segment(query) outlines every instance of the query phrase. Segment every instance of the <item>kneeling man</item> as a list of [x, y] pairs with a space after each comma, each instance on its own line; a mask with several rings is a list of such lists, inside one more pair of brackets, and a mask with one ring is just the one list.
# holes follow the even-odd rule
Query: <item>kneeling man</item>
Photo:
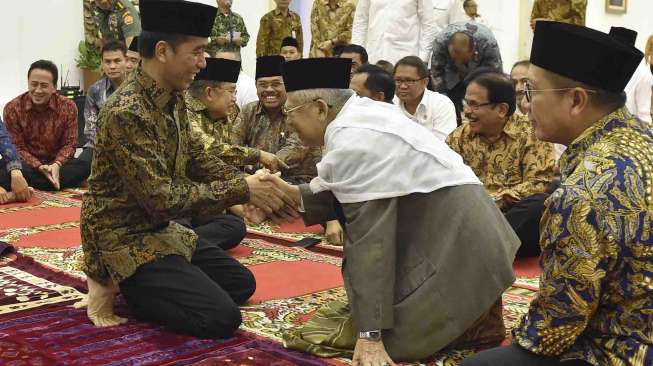
[[[426, 128], [409, 120], [396, 106], [355, 96], [349, 88], [350, 61], [341, 59], [305, 59], [284, 64], [284, 82], [289, 93], [285, 110], [292, 126], [306, 145], [319, 146], [326, 144], [323, 159], [318, 165], [318, 176], [308, 184], [292, 187], [274, 176], [275, 183], [302, 205], [307, 225], [330, 220], [338, 211], [345, 230], [343, 274], [351, 315], [339, 316], [351, 326], [330, 346], [353, 349], [354, 365], [388, 365], [394, 360], [421, 360], [451, 344], [498, 343], [505, 337], [501, 312], [501, 295], [514, 281], [512, 262], [519, 244], [518, 239], [473, 172], [444, 142], [433, 138]], [[328, 341], [315, 344], [313, 334], [300, 330], [284, 337], [288, 346], [310, 351], [328, 345]]]
[[181, 92], [189, 87], [194, 77], [206, 64], [204, 53], [217, 8], [197, 3], [150, 0], [140, 5], [143, 31], [139, 38], [142, 61], [127, 81], [109, 99], [100, 113], [95, 157], [88, 192], [82, 206], [81, 226], [84, 255], [84, 269], [89, 279], [88, 316], [98, 326], [116, 325], [124, 321], [112, 314], [113, 296], [119, 289], [134, 316], [143, 320], [161, 324], [175, 331], [203, 338], [228, 337], [239, 327], [241, 320], [239, 308], [254, 292], [256, 282], [251, 272], [216, 245], [197, 238], [193, 231], [173, 221], [181, 217], [218, 214], [228, 207], [249, 202], [269, 212], [281, 208], [285, 195], [270, 183], [262, 182], [257, 175], [245, 178], [238, 170], [206, 152], [201, 143], [192, 136]]

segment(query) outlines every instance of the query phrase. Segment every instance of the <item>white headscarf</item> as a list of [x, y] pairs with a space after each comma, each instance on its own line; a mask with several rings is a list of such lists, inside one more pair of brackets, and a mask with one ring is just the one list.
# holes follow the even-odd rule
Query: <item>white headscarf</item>
[[311, 181], [310, 186], [312, 192], [331, 191], [341, 203], [353, 203], [385, 198], [398, 197], [414, 193], [428, 193], [444, 187], [468, 184], [482, 184], [472, 170], [465, 164], [460, 156], [432, 134], [427, 129], [404, 116], [397, 106], [368, 99], [352, 96], [336, 117], [328, 126], [325, 133], [325, 152], [321, 162], [317, 164], [318, 176]]

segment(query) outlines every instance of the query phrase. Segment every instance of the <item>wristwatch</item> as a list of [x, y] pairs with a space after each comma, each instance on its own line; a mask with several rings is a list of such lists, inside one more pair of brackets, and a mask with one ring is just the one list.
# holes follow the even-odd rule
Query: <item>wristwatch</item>
[[359, 332], [359, 339], [364, 339], [370, 341], [377, 342], [381, 340], [381, 330], [372, 330], [374, 331]]

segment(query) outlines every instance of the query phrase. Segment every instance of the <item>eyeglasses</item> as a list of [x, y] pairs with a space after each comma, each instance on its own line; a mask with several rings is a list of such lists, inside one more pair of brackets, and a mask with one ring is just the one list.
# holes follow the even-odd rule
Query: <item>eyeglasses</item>
[[[577, 87], [569, 88], [544, 89], [532, 89], [530, 84], [527, 80], [524, 83], [524, 96], [525, 96], [528, 103], [531, 103], [532, 99], [532, 93], [535, 92], [543, 92], [547, 91], [554, 92], [566, 91], [570, 90], [577, 89]], [[583, 89], [589, 93], [595, 93], [598, 91], [590, 89], [581, 88], [579, 89]]]
[[418, 82], [427, 78], [413, 79], [399, 79], [395, 78], [394, 80], [396, 85], [398, 86], [403, 85], [409, 86], [413, 86]]
[[[282, 112], [287, 115], [296, 111], [308, 105], [318, 101], [318, 100], [322, 100], [321, 98], [317, 98], [315, 99], [291, 108], [288, 108], [284, 105], [282, 108]], [[332, 108], [333, 107], [329, 104], [326, 105], [330, 108]]]
[[476, 112], [482, 107], [497, 104], [490, 102], [477, 104], [477, 103], [470, 103], [463, 99], [462, 103], [463, 109], [467, 108], [474, 112]]
[[217, 88], [217, 89], [230, 94], [235, 96], [236, 94], [237, 96], [237, 90], [235, 89], [231, 89]]
[[315, 102], [317, 100], [314, 100], [307, 102], [291, 108], [288, 108], [284, 105], [282, 108], [282, 112], [287, 115], [296, 111], [310, 104]]

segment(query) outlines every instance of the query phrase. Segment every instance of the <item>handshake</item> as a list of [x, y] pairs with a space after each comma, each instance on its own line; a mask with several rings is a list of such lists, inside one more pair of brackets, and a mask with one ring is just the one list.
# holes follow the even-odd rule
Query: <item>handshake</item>
[[299, 187], [287, 183], [280, 178], [280, 173], [273, 174], [269, 171], [265, 169], [261, 169], [253, 175], [249, 176], [245, 179], [249, 188], [250, 197], [249, 204], [264, 212], [274, 223], [291, 222], [300, 217], [298, 210], [300, 205], [301, 197]]

